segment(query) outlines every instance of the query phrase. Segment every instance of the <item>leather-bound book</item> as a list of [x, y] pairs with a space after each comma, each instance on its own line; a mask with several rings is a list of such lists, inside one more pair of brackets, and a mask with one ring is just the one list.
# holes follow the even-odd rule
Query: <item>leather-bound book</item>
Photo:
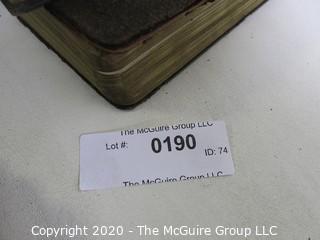
[[253, 10], [266, 0], [51, 0], [3, 0], [6, 6], [15, 14], [45, 42], [50, 46], [100, 93], [107, 99], [118, 106], [125, 107], [133, 105], [141, 101], [227, 31], [234, 26]]

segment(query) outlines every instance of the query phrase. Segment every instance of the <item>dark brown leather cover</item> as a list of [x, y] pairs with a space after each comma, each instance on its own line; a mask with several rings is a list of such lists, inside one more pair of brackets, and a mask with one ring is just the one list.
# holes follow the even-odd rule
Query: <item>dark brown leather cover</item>
[[102, 45], [110, 47], [117, 47], [125, 45], [140, 36], [153, 30], [159, 26], [201, 0], [0, 0], [5, 4], [12, 14], [17, 15], [30, 11], [45, 4], [46, 8], [53, 14], [57, 16], [60, 20], [71, 27], [76, 29], [94, 41]]
[[159, 26], [198, 2], [200, 0], [53, 0], [45, 7], [63, 22], [71, 27], [76, 29], [94, 41], [104, 46], [116, 48], [127, 44], [144, 34], [152, 31]]

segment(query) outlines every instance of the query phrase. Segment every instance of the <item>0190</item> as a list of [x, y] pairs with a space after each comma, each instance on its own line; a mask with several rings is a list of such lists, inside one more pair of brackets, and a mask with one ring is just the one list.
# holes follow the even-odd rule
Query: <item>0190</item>
[[184, 151], [182, 150], [187, 149], [191, 150], [195, 149], [197, 144], [195, 136], [191, 134], [190, 134], [185, 137], [178, 135], [174, 137], [167, 136], [164, 140], [162, 140], [158, 138], [153, 138], [151, 142], [151, 148], [154, 153], [161, 153], [162, 151], [166, 151], [171, 152], [175, 150], [176, 151]]

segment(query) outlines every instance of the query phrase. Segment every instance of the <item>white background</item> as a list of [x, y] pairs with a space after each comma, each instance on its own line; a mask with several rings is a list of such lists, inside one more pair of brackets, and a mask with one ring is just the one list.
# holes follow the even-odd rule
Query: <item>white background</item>
[[[160, 226], [167, 224], [250, 226], [261, 224], [279, 226], [279, 237], [271, 239], [320, 239], [320, 42], [320, 2], [316, 0], [271, 0], [197, 59], [157, 92], [154, 96], [132, 110], [124, 111], [115, 108], [98, 95], [81, 78], [35, 37], [0, 5], [0, 240], [25, 240], [34, 239], [28, 231], [32, 225], [60, 226], [65, 224], [78, 225], [120, 224], [131, 227], [137, 224]], [[79, 165], [79, 137], [82, 133], [106, 131], [143, 126], [147, 124], [155, 125], [162, 122], [199, 119], [217, 119], [226, 121], [236, 170], [236, 176], [173, 184], [163, 184], [132, 188], [122, 188], [106, 191], [78, 192]], [[133, 234], [129, 239], [141, 239]]]

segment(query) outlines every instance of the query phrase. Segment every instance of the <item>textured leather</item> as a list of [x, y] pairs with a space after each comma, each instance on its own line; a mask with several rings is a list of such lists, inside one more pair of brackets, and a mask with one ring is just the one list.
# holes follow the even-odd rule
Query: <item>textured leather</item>
[[155, 29], [155, 28], [188, 8], [200, 0], [56, 0], [49, 3], [46, 7], [50, 11], [67, 24], [78, 30], [94, 41], [110, 47], [117, 47], [126, 44], [140, 36]]

